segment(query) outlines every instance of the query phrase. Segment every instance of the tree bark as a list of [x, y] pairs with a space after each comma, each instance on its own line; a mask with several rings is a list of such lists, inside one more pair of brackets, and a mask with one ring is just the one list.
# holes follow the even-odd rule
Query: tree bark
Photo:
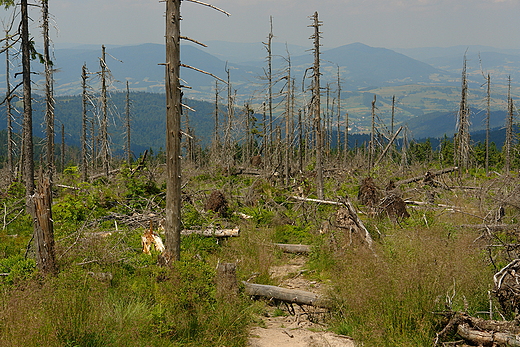
[[35, 238], [37, 262], [38, 268], [45, 274], [55, 274], [57, 270], [55, 259], [52, 212], [51, 208], [52, 204], [52, 195], [50, 179], [49, 177], [43, 177], [43, 173], [41, 171], [40, 178], [37, 192], [34, 197], [35, 213], [34, 225], [35, 231]]
[[329, 308], [331, 304], [330, 300], [320, 295], [314, 293], [301, 290], [288, 289], [270, 285], [255, 284], [243, 281], [245, 282], [241, 282], [245, 285], [245, 294], [252, 296], [258, 296], [270, 299], [274, 299], [290, 303], [320, 307]]
[[180, 8], [181, 0], [166, 0], [166, 7], [166, 108], [166, 151], [167, 173], [166, 213], [165, 234], [165, 263], [169, 264], [171, 260], [180, 260], [181, 208], [181, 134], [180, 129], [181, 107], [181, 93], [179, 80], [180, 76], [180, 23], [181, 17]]
[[302, 253], [307, 254], [311, 252], [311, 247], [307, 245], [295, 244], [283, 244], [275, 243], [274, 245], [278, 248], [287, 253], [297, 253], [295, 254]]
[[323, 141], [320, 98], [321, 93], [320, 86], [320, 34], [319, 27], [322, 25], [318, 18], [318, 11], [312, 16], [313, 24], [311, 25], [314, 29], [314, 34], [310, 37], [314, 39], [314, 46], [313, 51], [314, 55], [313, 76], [313, 85], [312, 94], [315, 131], [315, 138], [316, 144], [315, 148], [316, 158], [316, 177], [317, 195], [319, 199], [324, 199], [323, 166]]

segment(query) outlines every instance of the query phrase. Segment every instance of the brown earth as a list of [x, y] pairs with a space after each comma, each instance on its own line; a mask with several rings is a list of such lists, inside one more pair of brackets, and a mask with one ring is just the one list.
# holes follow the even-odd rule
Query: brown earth
[[[328, 313], [325, 309], [312, 307], [301, 307], [297, 305], [286, 305], [282, 303], [278, 307], [274, 305], [268, 307], [264, 317], [260, 317], [263, 323], [250, 330], [249, 347], [272, 347], [276, 346], [291, 347], [354, 347], [355, 345], [352, 339], [346, 336], [338, 335], [328, 331], [323, 321]], [[322, 294], [326, 286], [318, 282], [305, 279], [303, 275], [305, 271], [304, 266], [306, 260], [304, 256], [295, 256], [282, 266], [273, 266], [270, 270], [271, 277], [279, 282], [279, 286], [286, 288], [304, 290]]]

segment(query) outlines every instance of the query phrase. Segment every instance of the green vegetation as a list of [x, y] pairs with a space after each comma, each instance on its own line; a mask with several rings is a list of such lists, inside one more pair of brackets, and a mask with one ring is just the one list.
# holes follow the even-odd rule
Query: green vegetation
[[[150, 158], [145, 167], [135, 172], [124, 166], [115, 177], [98, 179], [88, 183], [80, 181], [77, 167], [70, 166], [58, 176], [58, 182], [67, 187], [55, 188], [53, 211], [59, 273], [56, 277], [44, 277], [36, 270], [31, 242], [32, 226], [24, 211], [24, 188], [19, 182], [1, 188], [5, 227], [0, 231], [0, 273], [9, 274], [0, 278], [0, 346], [246, 346], [250, 325], [262, 325], [262, 307], [270, 304], [255, 302], [241, 292], [234, 300], [224, 300], [217, 295], [215, 276], [217, 263], [232, 262], [237, 264], [238, 281], [254, 278], [254, 283], [278, 285], [277, 279], [271, 277], [270, 268], [288, 259], [272, 243], [299, 243], [312, 245], [305, 274], [306, 278], [323, 283], [335, 305], [325, 322], [331, 331], [350, 336], [367, 346], [429, 346], [442, 327], [442, 316], [434, 313], [448, 309], [464, 311], [476, 315], [489, 309], [488, 292], [491, 288], [493, 273], [511, 260], [506, 251], [486, 248], [490, 240], [478, 230], [458, 226], [479, 223], [497, 207], [497, 202], [512, 199], [518, 177], [486, 176], [479, 166], [464, 173], [455, 172], [436, 178], [444, 184], [436, 187], [420, 182], [397, 188], [402, 196], [419, 202], [433, 199], [444, 208], [433, 205], [408, 209], [411, 217], [397, 222], [358, 203], [356, 199], [360, 181], [368, 174], [363, 167], [363, 152], [349, 154], [348, 170], [335, 170], [329, 174], [324, 186], [327, 200], [351, 199], [374, 240], [373, 250], [368, 247], [359, 234], [334, 225], [338, 206], [297, 201], [291, 198], [295, 190], [312, 197], [315, 190], [313, 176], [295, 175], [289, 187], [273, 176], [228, 175], [219, 167], [186, 163], [184, 170], [182, 218], [183, 227], [189, 229], [240, 226], [241, 236], [222, 240], [195, 235], [183, 236], [180, 261], [171, 268], [157, 266], [158, 252], [147, 255], [141, 252], [140, 237], [149, 227], [148, 219], [130, 223], [116, 216], [163, 216], [165, 194], [164, 167], [156, 157]], [[450, 165], [451, 142], [445, 138], [441, 150], [435, 150], [429, 142], [410, 145], [406, 173], [395, 162], [402, 162], [399, 154], [382, 162], [370, 174], [378, 186]], [[225, 216], [204, 210], [205, 201], [211, 192], [218, 189], [226, 195], [229, 213]], [[504, 243], [517, 242], [515, 234], [501, 232], [493, 234], [494, 239]], [[512, 223], [517, 219], [517, 208], [508, 206], [503, 222]], [[500, 170], [500, 152], [492, 150], [492, 169]], [[468, 192], [460, 188], [445, 189], [444, 187], [478, 186], [491, 188]], [[290, 315], [279, 305], [274, 311], [273, 316]], [[481, 166], [482, 149], [477, 146], [474, 157]], [[235, 212], [252, 217], [243, 220]]]

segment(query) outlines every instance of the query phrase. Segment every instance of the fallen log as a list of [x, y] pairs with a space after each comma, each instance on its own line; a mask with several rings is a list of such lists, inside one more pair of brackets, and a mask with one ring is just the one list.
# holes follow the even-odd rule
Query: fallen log
[[267, 285], [255, 284], [243, 281], [242, 283], [245, 285], [245, 291], [246, 295], [263, 297], [269, 299], [273, 299], [291, 303], [327, 308], [331, 306], [330, 300], [320, 295], [314, 293], [301, 290], [289, 289], [275, 286]]
[[311, 252], [311, 247], [307, 245], [295, 244], [283, 244], [275, 243], [274, 245], [279, 248], [284, 252], [289, 253], [303, 253], [307, 254]]
[[465, 340], [471, 342], [480, 346], [494, 346], [498, 345], [503, 346], [520, 347], [520, 337], [516, 335], [509, 333], [505, 333], [490, 331], [481, 331], [476, 329], [472, 329], [468, 324], [459, 324], [457, 328], [457, 333]]
[[518, 224], [465, 224], [461, 225], [456, 226], [460, 228], [475, 229], [486, 229], [494, 231], [500, 231], [504, 230], [515, 229], [520, 227]]
[[480, 318], [470, 316], [463, 312], [455, 312], [450, 314], [449, 322], [441, 332], [437, 334], [437, 339], [449, 336], [452, 332], [456, 332], [462, 338], [473, 345], [486, 346], [496, 346], [494, 345], [520, 347], [520, 328], [517, 321], [503, 321], [487, 320]]
[[336, 205], [342, 206], [345, 205], [341, 202], [324, 200], [319, 199], [307, 198], [295, 196], [291, 196], [291, 198], [296, 200], [310, 202], [314, 202], [318, 203]]
[[459, 169], [458, 167], [450, 167], [452, 168], [448, 168], [436, 171], [432, 173], [428, 173], [428, 172], [424, 175], [402, 180], [395, 183], [396, 188], [397, 187], [401, 185], [416, 182], [422, 180], [426, 177], [432, 178], [436, 176], [448, 173], [455, 171]]
[[188, 235], [195, 234], [208, 237], [238, 237], [239, 235], [240, 230], [237, 226], [237, 228], [231, 229], [216, 229], [210, 228], [203, 230], [183, 230], [181, 231], [181, 235]]

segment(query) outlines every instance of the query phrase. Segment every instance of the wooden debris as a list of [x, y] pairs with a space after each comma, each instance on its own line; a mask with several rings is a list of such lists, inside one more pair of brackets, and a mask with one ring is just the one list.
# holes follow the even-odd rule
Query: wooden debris
[[295, 304], [329, 308], [331, 304], [330, 300], [320, 295], [314, 293], [301, 290], [290, 289], [274, 286], [249, 283], [250, 282], [242, 282], [245, 286], [245, 292], [247, 295], [254, 296], [263, 297], [269, 300], [273, 299]]
[[493, 293], [498, 300], [502, 309], [506, 313], [514, 313], [520, 311], [520, 259], [515, 259], [495, 274], [493, 278], [494, 282], [494, 286]]
[[437, 342], [451, 335], [455, 332], [469, 344], [481, 346], [509, 346], [520, 347], [520, 327], [517, 321], [502, 321], [486, 320], [471, 316], [463, 312], [450, 312], [448, 322], [441, 332], [437, 334]]
[[217, 298], [222, 299], [229, 299], [237, 297], [239, 291], [237, 279], [236, 274], [236, 263], [219, 263], [217, 267], [216, 284]]
[[318, 199], [308, 198], [296, 196], [291, 196], [292, 199], [301, 201], [312, 202], [320, 203], [325, 204], [329, 204], [334, 205], [343, 206], [343, 204], [342, 202], [332, 201], [322, 200]]
[[370, 234], [364, 225], [362, 221], [358, 216], [354, 208], [348, 199], [344, 204], [345, 208], [339, 209], [336, 214], [336, 226], [345, 229], [347, 229], [351, 232], [355, 232], [359, 233], [364, 240], [372, 250], [373, 240]]
[[153, 223], [154, 222], [150, 221], [150, 228], [142, 235], [141, 240], [142, 245], [143, 249], [143, 253], [150, 255], [151, 253], [151, 249], [152, 245], [154, 246], [155, 250], [160, 252], [160, 253], [164, 252], [165, 248], [161, 238], [160, 237], [153, 229]]
[[292, 253], [299, 254], [297, 253], [307, 254], [311, 252], [311, 248], [309, 245], [295, 244], [285, 244], [275, 243], [274, 245], [279, 248], [284, 252], [288, 253]]
[[208, 237], [238, 237], [239, 235], [240, 230], [238, 227], [231, 229], [222, 229], [208, 228], [204, 230], [183, 230], [181, 231], [181, 235], [188, 235], [195, 234]]
[[112, 273], [104, 272], [87, 272], [87, 276], [88, 275], [97, 280], [101, 282], [110, 282], [113, 278], [113, 277]]
[[426, 172], [424, 175], [411, 178], [399, 181], [394, 184], [398, 186], [405, 184], [416, 182], [423, 180], [426, 178], [427, 181], [432, 179], [437, 176], [455, 171], [459, 169], [458, 167], [453, 167], [431, 172]]

